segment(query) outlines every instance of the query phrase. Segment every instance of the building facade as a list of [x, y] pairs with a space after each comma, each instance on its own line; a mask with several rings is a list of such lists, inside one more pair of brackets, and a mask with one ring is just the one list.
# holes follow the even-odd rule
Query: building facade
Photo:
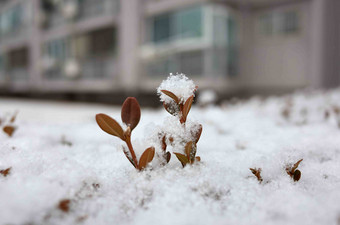
[[337, 22], [340, 18], [340, 5], [339, 0], [100, 0], [0, 0], [0, 89], [2, 93], [85, 93], [153, 92], [160, 82], [170, 73], [185, 73], [197, 83], [201, 89], [213, 89], [222, 94], [241, 92], [254, 93], [278, 93], [306, 87], [324, 88], [340, 85], [340, 26]]

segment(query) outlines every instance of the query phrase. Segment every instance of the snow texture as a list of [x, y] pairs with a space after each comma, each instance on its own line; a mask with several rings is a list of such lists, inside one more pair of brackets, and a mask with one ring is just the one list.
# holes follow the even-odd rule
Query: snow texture
[[[18, 128], [11, 139], [0, 130], [0, 170], [11, 167], [10, 174], [5, 177], [0, 174], [0, 224], [89, 224], [121, 224], [125, 225], [136, 224], [144, 225], [155, 224], [222, 224], [259, 224], [263, 225], [278, 224], [338, 225], [340, 220], [340, 129], [337, 124], [339, 119], [332, 107], [339, 104], [340, 90], [335, 90], [328, 92], [301, 92], [282, 97], [254, 98], [247, 101], [235, 100], [226, 102], [220, 107], [193, 108], [188, 116], [203, 125], [203, 132], [197, 147], [197, 155], [203, 159], [201, 163], [183, 168], [173, 154], [170, 163], [165, 166], [141, 172], [136, 171], [122, 152], [122, 141], [103, 132], [96, 123], [94, 117], [96, 113], [105, 113], [120, 121], [120, 108], [93, 104], [58, 103], [8, 99], [0, 99], [0, 114], [9, 116], [18, 109], [19, 113], [15, 124]], [[132, 133], [132, 140], [139, 143], [142, 152], [147, 146], [148, 141], [155, 142], [154, 133], [172, 123], [172, 119], [164, 109], [153, 110], [143, 108], [141, 122]], [[285, 165], [294, 163], [301, 158], [304, 158], [298, 169], [303, 173], [299, 182], [294, 182], [285, 171]], [[260, 184], [248, 168], [262, 168], [263, 182]], [[70, 199], [69, 212], [63, 212], [58, 206], [62, 199]], [[170, 133], [179, 123], [167, 128]], [[189, 93], [182, 93], [182, 97], [187, 97]]]
[[162, 102], [168, 103], [172, 102], [172, 99], [168, 96], [164, 94], [161, 90], [165, 90], [170, 91], [178, 97], [181, 101], [183, 103], [190, 97], [193, 95], [195, 90], [196, 86], [193, 81], [189, 79], [183, 74], [175, 74], [177, 75], [170, 74], [167, 79], [163, 81], [160, 85], [157, 90], [157, 92], [159, 95]]

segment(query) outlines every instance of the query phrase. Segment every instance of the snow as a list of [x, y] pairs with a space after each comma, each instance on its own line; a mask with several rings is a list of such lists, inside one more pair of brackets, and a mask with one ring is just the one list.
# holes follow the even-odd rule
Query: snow
[[[203, 132], [197, 147], [197, 155], [201, 157], [201, 163], [183, 168], [180, 163], [172, 153], [171, 162], [165, 166], [141, 172], [136, 171], [124, 155], [121, 147], [123, 143], [120, 139], [106, 134], [97, 125], [94, 117], [96, 113], [105, 113], [120, 121], [120, 108], [105, 105], [25, 100], [0, 98], [0, 116], [10, 115], [18, 109], [19, 113], [15, 125], [19, 128], [11, 138], [0, 131], [0, 170], [12, 167], [10, 174], [5, 177], [0, 174], [0, 224], [146, 224], [300, 224], [329, 224], [338, 225], [340, 218], [340, 130], [337, 124], [337, 115], [331, 110], [334, 105], [339, 105], [340, 89], [328, 92], [316, 92], [304, 91], [281, 97], [259, 98], [255, 97], [247, 101], [226, 102], [221, 106], [193, 107], [187, 118], [203, 125]], [[143, 108], [140, 124], [134, 130], [132, 136], [133, 143], [140, 143], [142, 150], [146, 148], [145, 143], [154, 141], [154, 131], [165, 126], [173, 119], [161, 106], [158, 110]], [[299, 168], [302, 174], [300, 181], [295, 182], [285, 173], [285, 166], [295, 162], [303, 158]], [[248, 168], [262, 168], [263, 183], [259, 183]], [[70, 198], [69, 212], [64, 212], [58, 208], [59, 201]], [[324, 115], [325, 110], [331, 111], [328, 120]], [[284, 109], [289, 110], [289, 117], [284, 116]], [[169, 130], [174, 128], [169, 125]]]
[[162, 82], [158, 88], [157, 91], [161, 101], [166, 103], [170, 103], [172, 100], [169, 96], [165, 95], [161, 90], [166, 90], [171, 92], [177, 96], [181, 101], [183, 103], [190, 97], [193, 95], [196, 88], [196, 86], [192, 80], [191, 80], [183, 74], [170, 74], [167, 79]]

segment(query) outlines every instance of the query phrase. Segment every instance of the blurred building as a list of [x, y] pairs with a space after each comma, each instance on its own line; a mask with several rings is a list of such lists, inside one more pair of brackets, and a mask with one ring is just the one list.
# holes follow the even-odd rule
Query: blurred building
[[235, 93], [277, 93], [304, 87], [332, 87], [340, 84], [340, 26], [340, 0], [335, 0], [0, 0], [0, 89], [2, 93], [85, 93], [154, 92], [159, 83], [170, 73], [183, 72], [193, 79], [203, 89], [207, 88], [216, 90], [222, 94]]

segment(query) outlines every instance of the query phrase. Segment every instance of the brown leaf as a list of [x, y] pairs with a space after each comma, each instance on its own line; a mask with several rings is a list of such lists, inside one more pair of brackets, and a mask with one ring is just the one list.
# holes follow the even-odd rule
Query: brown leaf
[[192, 96], [188, 98], [184, 104], [182, 112], [183, 121], [185, 122], [188, 114], [191, 108], [193, 101], [194, 96]]
[[184, 168], [186, 164], [190, 162], [189, 161], [188, 158], [184, 155], [180, 153], [174, 153], [178, 159], [181, 163]]
[[166, 160], [168, 164], [171, 158], [171, 153], [170, 152], [166, 152], [165, 156], [166, 154]]
[[15, 131], [17, 129], [15, 127], [8, 125], [4, 127], [3, 126], [3, 131], [9, 136], [11, 137]]
[[201, 160], [201, 159], [198, 155], [196, 158], [195, 156], [195, 161], [196, 161], [200, 162]]
[[168, 112], [172, 115], [174, 116], [178, 114], [180, 110], [180, 108], [178, 104], [173, 101], [174, 102], [168, 103], [163, 102], [163, 105], [167, 112]]
[[166, 151], [167, 146], [166, 142], [166, 138], [165, 134], [162, 138], [162, 150], [165, 151]]
[[9, 176], [10, 170], [11, 172], [11, 167], [8, 168], [3, 170], [0, 170], [0, 174], [2, 174], [5, 178], [8, 174]]
[[161, 92], [162, 92], [171, 98], [178, 104], [179, 104], [179, 100], [177, 96], [173, 93], [171, 91], [165, 90], [161, 90]]
[[128, 97], [124, 102], [122, 106], [121, 115], [122, 120], [128, 127], [129, 125], [132, 131], [138, 124], [140, 120], [141, 114], [141, 112], [139, 104], [135, 97]]
[[196, 144], [199, 140], [202, 132], [202, 128], [203, 129], [201, 124], [199, 124], [199, 128], [197, 132], [192, 136], [194, 136], [194, 140]]
[[18, 112], [15, 112], [11, 118], [10, 121], [10, 123], [14, 123], [16, 119]]
[[143, 153], [139, 161], [139, 170], [140, 170], [144, 169], [147, 165], [148, 163], [152, 161], [155, 153], [155, 149], [154, 147], [150, 147], [146, 149]]
[[301, 179], [301, 174], [300, 170], [296, 170], [293, 175], [293, 180], [295, 181], [299, 181], [300, 177]]
[[68, 212], [70, 208], [69, 203], [70, 205], [71, 200], [69, 199], [64, 199], [60, 201], [58, 205], [58, 207], [61, 211], [66, 212]]
[[302, 161], [304, 160], [302, 159], [300, 159], [300, 160], [296, 162], [293, 166], [291, 170], [291, 171], [293, 174], [301, 162]]
[[251, 172], [255, 175], [259, 182], [260, 184], [263, 180], [261, 176], [261, 173], [262, 169], [260, 168], [256, 169], [258, 168], [250, 168]]
[[193, 145], [192, 141], [191, 141], [187, 143], [185, 147], [185, 153], [189, 161], [190, 163], [191, 161], [191, 157], [192, 159], [191, 154], [193, 149]]
[[125, 139], [124, 133], [122, 128], [116, 120], [105, 114], [98, 114], [97, 113], [96, 118], [97, 123], [101, 129], [109, 134], [116, 136], [120, 138], [124, 141]]

